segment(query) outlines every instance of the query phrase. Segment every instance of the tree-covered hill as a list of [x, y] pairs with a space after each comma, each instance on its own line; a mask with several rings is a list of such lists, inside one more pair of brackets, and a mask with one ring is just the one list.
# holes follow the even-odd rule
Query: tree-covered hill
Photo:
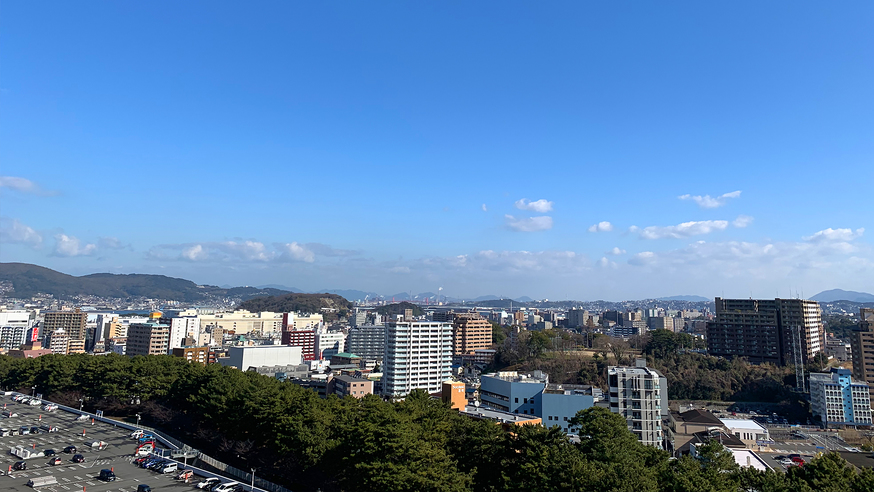
[[200, 286], [192, 281], [160, 275], [100, 273], [76, 277], [33, 264], [17, 263], [0, 263], [0, 281], [9, 281], [13, 287], [12, 296], [22, 298], [31, 297], [39, 293], [50, 294], [58, 298], [67, 299], [78, 296], [94, 296], [112, 298], [144, 297], [155, 299], [194, 302], [204, 300], [211, 296], [247, 298], [270, 295], [280, 295], [286, 292], [276, 289], [259, 289], [252, 287], [239, 287], [228, 289], [212, 286]]
[[398, 303], [390, 304], [378, 307], [374, 311], [385, 316], [404, 315], [406, 309], [411, 309], [413, 316], [420, 316], [424, 314], [424, 310], [418, 305], [405, 301]]
[[257, 312], [263, 311], [280, 312], [323, 313], [326, 320], [336, 319], [337, 316], [345, 316], [352, 307], [352, 303], [341, 296], [334, 294], [313, 294], [291, 293], [283, 295], [253, 298], [241, 303], [237, 308]]

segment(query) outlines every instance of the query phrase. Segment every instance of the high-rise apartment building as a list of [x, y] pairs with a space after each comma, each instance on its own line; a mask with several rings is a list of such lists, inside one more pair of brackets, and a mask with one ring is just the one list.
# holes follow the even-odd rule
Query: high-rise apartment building
[[664, 449], [664, 433], [662, 427], [663, 417], [669, 414], [666, 378], [656, 370], [647, 368], [643, 359], [638, 359], [635, 367], [608, 366], [608, 376], [610, 411], [624, 416], [630, 429], [642, 444]]
[[341, 332], [320, 332], [315, 334], [315, 354], [318, 359], [330, 359], [332, 356], [345, 351], [346, 339], [346, 335]]
[[140, 323], [129, 325], [128, 332], [126, 354], [131, 356], [140, 355], [155, 355], [168, 354], [169, 333], [170, 329], [169, 325], [152, 322], [147, 323]]
[[282, 345], [286, 345], [294, 347], [300, 347], [304, 361], [311, 361], [316, 359], [315, 354], [315, 344], [316, 334], [315, 330], [310, 329], [306, 330], [293, 330], [282, 331]]
[[87, 313], [81, 312], [78, 308], [73, 311], [62, 311], [45, 313], [43, 324], [43, 335], [46, 337], [58, 329], [63, 329], [71, 339], [80, 339], [85, 340], [86, 334]]
[[860, 320], [857, 327], [853, 330], [851, 340], [851, 347], [853, 366], [853, 377], [858, 381], [865, 381], [874, 392], [874, 309], [870, 308], [860, 308]]
[[381, 324], [376, 325], [360, 325], [350, 329], [347, 338], [347, 351], [366, 359], [382, 359], [385, 349], [385, 326]]
[[871, 398], [868, 384], [861, 381], [853, 381], [850, 370], [833, 368], [830, 373], [810, 373], [811, 414], [818, 416], [826, 426], [830, 423], [841, 425], [872, 425], [872, 419]]
[[588, 325], [589, 313], [587, 310], [580, 308], [573, 308], [568, 310], [566, 319], [568, 328], [577, 328], [584, 327]]
[[397, 321], [387, 323], [385, 329], [385, 348], [383, 360], [383, 394], [392, 397], [403, 397], [415, 389], [422, 389], [430, 393], [440, 392], [442, 382], [450, 378], [452, 353], [452, 325], [445, 323], [422, 321]]
[[711, 355], [726, 357], [747, 357], [751, 363], [772, 363], [778, 365], [794, 364], [793, 350], [798, 349], [804, 363], [824, 349], [824, 332], [819, 305], [816, 301], [793, 299], [756, 300], [752, 299], [724, 299], [716, 297], [715, 301], [716, 307], [716, 320], [707, 324], [707, 338], [708, 350]]
[[19, 350], [26, 340], [26, 335], [28, 330], [26, 326], [18, 325], [5, 325], [0, 327], [0, 347], [6, 350]]
[[452, 325], [453, 355], [458, 355], [471, 354], [478, 350], [491, 348], [492, 342], [492, 326], [490, 322], [477, 313], [473, 312], [469, 313], [456, 313]]

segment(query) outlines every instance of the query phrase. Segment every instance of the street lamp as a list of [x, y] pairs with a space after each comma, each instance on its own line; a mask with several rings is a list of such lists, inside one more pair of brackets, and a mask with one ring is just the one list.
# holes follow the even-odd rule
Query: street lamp
[[35, 395], [35, 390], [36, 386], [32, 386], [32, 397], [36, 396]]
[[79, 398], [80, 406], [80, 411], [81, 413], [84, 403], [83, 398]]
[[251, 467], [252, 475], [250, 490], [254, 492], [255, 471], [256, 469]]
[[140, 418], [141, 420], [141, 416], [138, 412], [136, 415], [137, 421], [137, 425], [136, 423], [137, 428], [139, 428]]

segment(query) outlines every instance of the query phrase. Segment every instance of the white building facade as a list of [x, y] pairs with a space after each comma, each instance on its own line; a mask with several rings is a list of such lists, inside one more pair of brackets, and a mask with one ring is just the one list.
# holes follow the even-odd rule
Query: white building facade
[[639, 359], [635, 367], [626, 367], [612, 366], [608, 367], [608, 375], [610, 410], [623, 416], [626, 420], [629, 428], [642, 444], [664, 449], [664, 432], [662, 425], [663, 417], [668, 415], [667, 379], [658, 371], [645, 367], [645, 360]]
[[385, 348], [383, 360], [383, 392], [385, 396], [400, 398], [417, 389], [422, 389], [430, 393], [440, 392], [442, 382], [451, 378], [452, 338], [452, 327], [450, 323], [419, 321], [398, 321], [387, 323], [385, 327]]

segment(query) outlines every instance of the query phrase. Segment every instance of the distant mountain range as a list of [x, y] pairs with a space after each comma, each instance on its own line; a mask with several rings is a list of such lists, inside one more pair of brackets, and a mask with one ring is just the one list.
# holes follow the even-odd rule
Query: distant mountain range
[[288, 294], [285, 290], [269, 288], [241, 287], [226, 288], [197, 284], [188, 280], [159, 275], [99, 273], [77, 277], [36, 265], [20, 263], [0, 263], [0, 280], [12, 283], [14, 297], [29, 298], [39, 293], [49, 294], [62, 299], [89, 295], [110, 298], [142, 297], [154, 299], [194, 302], [206, 300], [212, 297], [230, 297], [244, 300], [259, 297]]
[[713, 301], [713, 298], [709, 298], [695, 295], [677, 295], [679, 296], [661, 297], [654, 300], [667, 301], [678, 301], [701, 302], [708, 302]]
[[842, 300], [847, 301], [864, 303], [867, 302], [874, 302], [874, 295], [869, 293], [852, 291], [847, 291], [840, 289], [833, 289], [831, 290], [823, 291], [811, 297], [810, 299], [820, 302], [833, 302]]

